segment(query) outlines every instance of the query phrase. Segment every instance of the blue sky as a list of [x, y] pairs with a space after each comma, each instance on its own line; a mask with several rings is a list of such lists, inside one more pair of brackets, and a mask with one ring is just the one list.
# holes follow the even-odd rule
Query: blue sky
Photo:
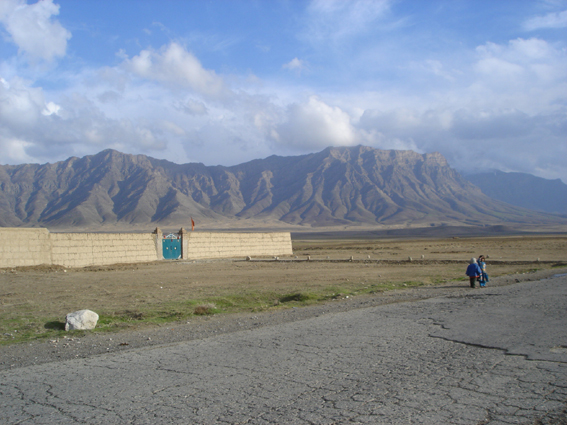
[[494, 169], [532, 173], [544, 178], [567, 178], [567, 0], [411, 0], [319, 0], [315, 1], [241, 0], [208, 1], [154, 0], [42, 0], [0, 0], [0, 164], [55, 162], [73, 156], [93, 154], [107, 148], [174, 161], [232, 165], [272, 155], [301, 155], [333, 146], [363, 146], [442, 153], [456, 170], [467, 172]]

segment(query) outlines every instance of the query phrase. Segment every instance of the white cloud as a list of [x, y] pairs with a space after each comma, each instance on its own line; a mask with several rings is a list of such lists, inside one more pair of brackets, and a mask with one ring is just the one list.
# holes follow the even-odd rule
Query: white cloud
[[110, 118], [90, 99], [75, 92], [56, 103], [52, 101], [46, 101], [44, 91], [40, 88], [32, 87], [30, 82], [16, 77], [9, 81], [0, 78], [0, 149], [6, 162], [11, 163], [21, 161], [24, 157], [28, 163], [32, 157], [36, 161], [51, 160], [59, 156], [65, 158], [71, 155], [82, 155], [95, 152], [108, 147], [125, 150], [161, 150], [167, 146], [159, 126], [139, 118], [125, 117], [114, 119]]
[[516, 78], [522, 76], [524, 68], [517, 64], [512, 63], [502, 59], [493, 57], [488, 57], [481, 60], [477, 63], [475, 68], [478, 72], [487, 76], [492, 79], [505, 79]]
[[517, 139], [523, 136], [529, 136], [531, 132], [535, 130], [535, 120], [530, 117], [521, 111], [513, 110], [497, 111], [493, 110], [479, 111], [471, 111], [462, 109], [454, 112], [450, 130], [451, 134], [462, 140], [469, 140], [473, 142], [481, 141], [484, 144], [489, 144], [495, 141], [501, 143], [508, 139]]
[[486, 107], [502, 109], [518, 109], [531, 115], [556, 109], [558, 105], [564, 103], [567, 96], [567, 75], [564, 71], [567, 67], [567, 58], [561, 50], [540, 39], [534, 38], [526, 40], [520, 38], [501, 45], [490, 43], [480, 46], [476, 50], [478, 61], [470, 66], [474, 73], [469, 76], [471, 83], [464, 94], [465, 98], [461, 105], [468, 99]]
[[491, 58], [498, 57], [504, 60], [520, 64], [528, 64], [534, 61], [548, 60], [561, 54], [544, 40], [537, 38], [524, 39], [519, 38], [510, 41], [507, 45], [489, 42], [483, 45], [477, 47], [476, 51], [481, 58]]
[[42, 115], [48, 116], [53, 114], [57, 115], [60, 109], [61, 109], [60, 106], [52, 102], [48, 102], [45, 107], [43, 111], [42, 110]]
[[171, 121], [165, 120], [163, 122], [162, 120], [162, 125], [163, 129], [178, 136], [184, 136], [186, 135], [186, 131], [178, 125]]
[[[487, 43], [472, 52], [468, 62], [459, 63], [441, 58], [426, 60], [423, 67], [407, 68], [421, 77], [426, 74], [441, 81], [433, 90], [427, 83], [421, 92], [404, 92], [396, 88], [390, 91], [349, 93], [349, 97], [339, 93], [308, 96], [302, 103], [296, 100], [304, 94], [296, 85], [289, 88], [273, 83], [244, 86], [227, 97], [208, 95], [207, 84], [226, 90], [222, 77], [204, 69], [196, 58], [177, 45], [172, 48], [177, 51], [172, 60], [167, 59], [172, 44], [157, 50], [146, 50], [117, 67], [89, 71], [72, 78], [73, 84], [64, 95], [46, 101], [46, 94], [30, 82], [14, 79], [1, 85], [9, 94], [0, 96], [0, 124], [3, 128], [0, 144], [20, 146], [19, 150], [14, 148], [14, 159], [24, 154], [37, 158], [89, 154], [110, 147], [126, 152], [147, 154], [180, 162], [188, 158], [209, 164], [230, 165], [275, 153], [292, 154], [317, 151], [328, 146], [351, 146], [359, 143], [383, 149], [413, 150], [419, 152], [441, 151], [457, 169], [501, 168], [510, 171], [555, 170], [555, 177], [567, 175], [565, 166], [557, 156], [549, 158], [545, 151], [557, 152], [557, 145], [567, 138], [567, 119], [563, 100], [567, 98], [567, 84], [563, 66], [567, 60], [558, 49], [539, 39], [517, 39], [504, 44]], [[181, 73], [187, 67], [196, 69], [203, 78], [192, 78]], [[169, 64], [178, 70], [167, 69]]]
[[189, 99], [182, 102], [179, 102], [176, 106], [177, 109], [189, 115], [205, 115], [208, 113], [208, 109], [205, 104], [201, 101], [196, 100], [192, 99]]
[[32, 60], [41, 59], [49, 61], [65, 55], [68, 41], [71, 37], [71, 33], [52, 17], [59, 14], [59, 5], [54, 4], [52, 0], [43, 0], [29, 5], [23, 0], [1, 0], [0, 5], [0, 20], [13, 41], [18, 46], [19, 51], [29, 56]]
[[563, 28], [567, 27], [567, 10], [565, 11], [549, 13], [544, 16], [539, 16], [531, 18], [524, 23], [524, 28], [529, 31], [540, 29], [551, 28]]
[[307, 27], [305, 37], [312, 42], [329, 42], [330, 40], [336, 42], [356, 35], [366, 31], [376, 20], [385, 15], [390, 8], [391, 0], [355, 0], [351, 1], [337, 0], [313, 0], [310, 4], [307, 10]]
[[455, 81], [455, 76], [452, 75], [451, 72], [445, 69], [443, 64], [440, 60], [427, 59], [417, 67], [424, 71], [451, 81]]
[[42, 115], [41, 113], [47, 106], [41, 89], [31, 87], [29, 83], [19, 78], [8, 81], [0, 79], [0, 126], [4, 131], [17, 133], [26, 131], [28, 127], [34, 127]]
[[153, 80], [173, 86], [181, 87], [192, 90], [200, 94], [215, 97], [226, 93], [226, 88], [222, 78], [218, 76], [214, 71], [204, 69], [200, 62], [194, 55], [187, 51], [179, 44], [173, 42], [158, 51], [152, 49], [144, 50], [138, 55], [124, 61], [126, 69], [135, 74], [146, 79]]
[[[363, 99], [366, 108], [354, 126], [357, 132], [362, 133], [371, 146], [382, 148], [401, 146], [424, 152], [440, 151], [454, 168], [471, 172], [494, 168], [509, 171], [533, 172], [548, 178], [559, 177], [567, 182], [567, 167], [564, 162], [564, 155], [557, 152], [567, 150], [567, 60], [563, 49], [538, 38], [526, 39], [520, 38], [502, 44], [488, 43], [478, 47], [468, 61], [457, 62], [448, 59], [425, 63], [435, 70], [451, 69], [453, 78], [425, 85], [426, 89], [419, 92], [380, 92], [368, 99]], [[422, 72], [426, 67], [410, 69], [417, 72], [414, 78], [420, 81], [427, 76]]]
[[551, 154], [567, 141], [567, 107], [560, 113], [532, 116], [517, 110], [474, 109], [416, 111], [400, 110], [385, 112], [366, 110], [356, 128], [368, 135], [368, 145], [385, 149], [408, 149], [424, 152], [438, 151], [445, 155], [452, 166], [468, 172], [472, 172], [495, 168], [503, 170], [529, 172], [530, 169], [552, 167], [556, 170], [563, 169], [559, 175], [565, 177], [567, 173], [562, 155]]
[[107, 90], [97, 96], [97, 100], [101, 102], [102, 103], [113, 103], [117, 102], [122, 98], [121, 94], [113, 90]]
[[15, 139], [6, 139], [2, 138], [0, 141], [0, 156], [2, 159], [0, 162], [1, 164], [5, 164], [8, 160], [12, 163], [31, 163], [35, 162], [35, 158], [32, 157], [27, 154], [26, 149], [32, 144], [23, 140]]
[[296, 57], [289, 62], [282, 65], [282, 68], [291, 70], [300, 73], [305, 70], [306, 70], [307, 66], [305, 62]]
[[288, 106], [286, 113], [285, 122], [275, 128], [272, 137], [279, 143], [286, 146], [292, 146], [306, 150], [322, 148], [329, 146], [343, 146], [354, 145], [356, 141], [355, 133], [351, 123], [351, 117], [339, 108], [330, 106], [323, 102], [315, 96], [311, 96], [307, 102], [302, 104], [295, 103]]
[[[65, 90], [45, 91], [32, 82], [16, 78], [0, 80], [0, 145], [13, 146], [13, 140], [26, 141], [20, 149], [37, 162], [95, 153], [109, 147], [129, 153], [142, 153], [179, 162], [186, 161], [189, 154], [193, 160], [216, 163], [233, 164], [256, 157], [269, 155], [268, 143], [264, 137], [265, 127], [274, 122], [277, 113], [268, 96], [249, 93], [244, 87], [237, 92], [229, 92], [222, 79], [213, 72], [204, 70], [196, 58], [175, 46], [168, 45], [158, 51], [144, 50], [132, 60], [128, 60], [115, 67], [104, 67], [97, 69], [83, 69], [79, 74], [67, 73]], [[263, 113], [269, 122], [265, 125], [255, 118]], [[180, 74], [189, 67], [197, 73], [189, 76]], [[23, 156], [19, 155], [4, 159], [12, 163]], [[242, 80], [234, 79], [233, 83], [249, 84]], [[144, 54], [149, 64], [142, 67]], [[260, 152], [254, 155], [250, 151]]]
[[[0, 130], [0, 153], [6, 161], [57, 160], [73, 155], [90, 154], [109, 147], [132, 153], [143, 153], [179, 162], [189, 158], [205, 163], [230, 165], [272, 154], [296, 154], [320, 150], [328, 146], [352, 146], [360, 143], [383, 149], [409, 149], [419, 152], [441, 151], [458, 169], [497, 168], [513, 171], [553, 170], [553, 177], [567, 178], [564, 156], [556, 154], [567, 139], [567, 58], [561, 43], [552, 44], [540, 38], [517, 39], [504, 43], [488, 42], [474, 49], [445, 52], [441, 46], [429, 54], [409, 55], [399, 38], [378, 36], [375, 29], [388, 23], [391, 1], [316, 0], [307, 6], [304, 37], [310, 45], [285, 53], [291, 61], [274, 65], [292, 72], [304, 72], [311, 65], [313, 75], [302, 79], [303, 86], [285, 80], [289, 73], [281, 72], [272, 80], [264, 80], [261, 67], [243, 70], [251, 76], [227, 76], [205, 68], [200, 59], [176, 41], [159, 48], [145, 48], [129, 58], [122, 49], [114, 59], [121, 65], [82, 70], [77, 74], [64, 69], [66, 89], [41, 89], [39, 81], [17, 79], [20, 56], [0, 63]], [[0, 19], [5, 25], [19, 7], [29, 14], [32, 7], [43, 8], [46, 31], [56, 34], [58, 6], [49, 0], [29, 6], [22, 0], [0, 0]], [[47, 47], [44, 60], [58, 56], [57, 43]], [[324, 67], [323, 54], [341, 65]], [[293, 56], [301, 51], [311, 62]], [[335, 48], [336, 55], [328, 54], [328, 44]], [[64, 30], [57, 40], [67, 42]], [[325, 79], [325, 72], [333, 73], [333, 80]], [[31, 52], [18, 44], [22, 52], [31, 56]]]

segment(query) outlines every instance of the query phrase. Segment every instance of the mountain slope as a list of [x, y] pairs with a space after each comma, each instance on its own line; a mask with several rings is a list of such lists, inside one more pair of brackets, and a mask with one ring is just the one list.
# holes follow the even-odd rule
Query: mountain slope
[[525, 173], [493, 171], [494, 172], [481, 173], [470, 175], [466, 177], [469, 181], [479, 187], [483, 193], [494, 199], [525, 208], [537, 211], [541, 211], [550, 213], [567, 214], [567, 185], [563, 183], [560, 179], [550, 180], [538, 177]]
[[39, 225], [51, 227], [86, 226], [113, 224], [141, 225], [148, 224], [186, 224], [191, 216], [204, 222], [231, 219], [278, 220], [286, 223], [317, 226], [355, 224], [420, 224], [456, 222], [474, 224], [563, 222], [561, 218], [520, 209], [491, 199], [449, 167], [444, 157], [437, 153], [421, 155], [411, 151], [383, 151], [361, 146], [347, 148], [328, 148], [318, 153], [294, 157], [273, 156], [230, 167], [208, 167], [201, 164], [177, 164], [140, 155], [129, 155], [110, 150], [82, 158], [72, 158], [53, 164], [36, 165], [0, 166], [0, 226], [22, 226]]

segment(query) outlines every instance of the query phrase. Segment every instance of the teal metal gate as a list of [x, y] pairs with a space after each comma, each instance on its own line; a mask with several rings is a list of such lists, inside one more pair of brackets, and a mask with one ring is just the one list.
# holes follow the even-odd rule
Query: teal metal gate
[[181, 248], [181, 240], [179, 236], [180, 235], [171, 234], [164, 236], [162, 243], [162, 250], [164, 259], [178, 259], [182, 257]]

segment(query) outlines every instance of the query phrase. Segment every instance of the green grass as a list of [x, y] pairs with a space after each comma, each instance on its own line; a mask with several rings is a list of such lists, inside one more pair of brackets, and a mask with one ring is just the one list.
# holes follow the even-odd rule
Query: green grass
[[[428, 276], [420, 276], [422, 280], [407, 280], [399, 281], [371, 280], [345, 281], [326, 286], [304, 285], [300, 287], [288, 287], [280, 292], [269, 287], [264, 290], [246, 290], [231, 288], [219, 290], [213, 295], [194, 293], [191, 298], [162, 302], [149, 302], [139, 303], [126, 310], [97, 310], [99, 320], [95, 329], [91, 331], [77, 331], [65, 332], [61, 317], [38, 312], [37, 306], [32, 303], [24, 303], [11, 313], [0, 316], [0, 346], [38, 339], [56, 339], [75, 336], [79, 337], [89, 332], [115, 332], [126, 329], [161, 326], [176, 322], [185, 322], [200, 315], [225, 314], [244, 312], [259, 312], [305, 306], [363, 295], [377, 294], [393, 290], [405, 289], [445, 283], [449, 280], [459, 282], [469, 280], [466, 276], [461, 275], [461, 269], [457, 268]], [[532, 272], [538, 269], [531, 268], [523, 272]], [[494, 275], [488, 274], [495, 277], [499, 275], [495, 270]]]
[[213, 296], [180, 300], [174, 302], [148, 303], [124, 311], [98, 311], [99, 319], [96, 328], [91, 331], [65, 331], [63, 322], [58, 317], [27, 314], [14, 317], [0, 317], [0, 345], [5, 345], [39, 339], [58, 339], [63, 337], [82, 336], [89, 332], [114, 332], [130, 328], [150, 326], [162, 326], [170, 323], [186, 321], [198, 315], [227, 314], [242, 312], [256, 312], [295, 307], [300, 307], [359, 295], [379, 293], [395, 289], [404, 289], [409, 287], [424, 286], [424, 282], [416, 281], [394, 282], [346, 282], [339, 285], [296, 290], [291, 292], [281, 293], [270, 291], [253, 291], [241, 293], [227, 293], [220, 296]]

